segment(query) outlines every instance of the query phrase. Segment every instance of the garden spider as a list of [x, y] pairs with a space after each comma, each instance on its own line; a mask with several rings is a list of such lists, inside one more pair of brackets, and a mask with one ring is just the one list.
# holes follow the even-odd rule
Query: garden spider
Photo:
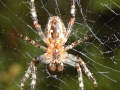
[[34, 25], [37, 30], [38, 33], [47, 46], [47, 47], [42, 46], [34, 41], [25, 36], [21, 34], [18, 35], [28, 41], [36, 47], [37, 47], [45, 51], [46, 53], [37, 57], [33, 58], [33, 59], [30, 64], [26, 73], [21, 82], [21, 84], [20, 89], [23, 90], [24, 84], [28, 78], [30, 74], [32, 74], [31, 89], [31, 90], [35, 90], [36, 80], [36, 73], [37, 67], [39, 63], [49, 64], [49, 68], [51, 71], [55, 71], [57, 67], [58, 72], [59, 71], [63, 71], [64, 67], [63, 63], [66, 64], [70, 65], [77, 68], [78, 76], [79, 88], [80, 90], [84, 90], [83, 80], [82, 75], [82, 71], [81, 71], [82, 69], [93, 82], [95, 87], [95, 90], [97, 90], [97, 84], [96, 80], [92, 75], [92, 74], [87, 67], [83, 60], [79, 57], [73, 56], [75, 55], [69, 54], [68, 55], [67, 50], [71, 49], [79, 44], [92, 37], [94, 37], [91, 35], [87, 37], [82, 38], [84, 39], [79, 39], [78, 41], [74, 42], [71, 44], [67, 46], [64, 46], [68, 39], [75, 20], [75, 0], [72, 0], [71, 11], [71, 18], [68, 24], [68, 28], [66, 29], [63, 23], [59, 17], [58, 16], [54, 16], [50, 17], [50, 18], [46, 27], [46, 35], [44, 35], [41, 29], [41, 27], [38, 23], [38, 21], [35, 8], [34, 1], [35, 0], [31, 0], [30, 3], [31, 12]]

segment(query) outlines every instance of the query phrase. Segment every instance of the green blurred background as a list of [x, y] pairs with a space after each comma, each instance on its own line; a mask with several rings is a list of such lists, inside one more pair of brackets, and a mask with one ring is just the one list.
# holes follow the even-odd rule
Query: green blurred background
[[[67, 51], [73, 55], [80, 56], [84, 60], [90, 70], [93, 74], [97, 81], [99, 90], [119, 90], [120, 86], [120, 54], [119, 56], [120, 48], [120, 34], [119, 36], [120, 30], [120, 0], [77, 0], [76, 7], [76, 19], [74, 27], [70, 37], [66, 45], [67, 45], [83, 37], [91, 34], [95, 35], [95, 38], [89, 40], [79, 45], [72, 50]], [[29, 8], [29, 0], [0, 0], [0, 90], [19, 90], [20, 82], [24, 75], [32, 58], [40, 55], [44, 53], [42, 50], [40, 50], [22, 39], [18, 36], [19, 32], [27, 36], [43, 45], [45, 45], [40, 38], [36, 32], [34, 27], [32, 21]], [[53, 72], [49, 71], [48, 65], [43, 65], [39, 64], [37, 72], [37, 81], [36, 90], [78, 90], [77, 72], [75, 68], [65, 64], [65, 69], [62, 73], [57, 71]], [[65, 24], [66, 28], [70, 18], [70, 10], [71, 0], [35, 0], [35, 4], [38, 18], [43, 30], [45, 30], [46, 25], [48, 20], [50, 16], [54, 15], [58, 15], [62, 20]], [[84, 86], [86, 90], [94, 90], [94, 85], [83, 72]], [[25, 84], [25, 90], [30, 90], [30, 86], [31, 76]]]

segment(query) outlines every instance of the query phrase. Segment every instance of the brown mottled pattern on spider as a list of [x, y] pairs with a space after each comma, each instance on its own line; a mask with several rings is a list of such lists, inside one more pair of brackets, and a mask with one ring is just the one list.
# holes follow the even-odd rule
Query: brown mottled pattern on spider
[[25, 36], [20, 33], [19, 36], [23, 38], [27, 41], [34, 45], [36, 47], [41, 49], [45, 51], [46, 53], [37, 57], [33, 58], [33, 59], [30, 64], [27, 71], [22, 80], [21, 83], [20, 89], [23, 90], [24, 84], [29, 77], [31, 73], [32, 74], [31, 89], [31, 90], [35, 90], [36, 80], [36, 73], [37, 67], [39, 64], [40, 63], [49, 64], [49, 68], [51, 71], [55, 71], [57, 69], [59, 71], [63, 71], [64, 69], [64, 64], [67, 64], [77, 68], [78, 76], [79, 88], [80, 90], [84, 90], [84, 87], [82, 75], [82, 69], [85, 72], [88, 77], [92, 80], [95, 87], [95, 90], [97, 90], [97, 84], [96, 80], [93, 76], [89, 69], [87, 67], [83, 60], [80, 58], [71, 54], [69, 54], [68, 55], [67, 50], [74, 48], [74, 47], [88, 39], [93, 37], [94, 36], [90, 35], [87, 37], [82, 38], [84, 39], [80, 39], [65, 47], [64, 46], [64, 45], [67, 41], [70, 35], [75, 19], [75, 0], [72, 0], [71, 11], [71, 16], [70, 20], [68, 24], [68, 28], [66, 29], [62, 21], [58, 16], [54, 16], [50, 17], [50, 18], [46, 27], [46, 35], [43, 34], [41, 27], [38, 22], [38, 21], [35, 9], [34, 0], [31, 0], [30, 3], [31, 13], [33, 21], [33, 23], [38, 33], [47, 46], [48, 47], [45, 47], [39, 44]]

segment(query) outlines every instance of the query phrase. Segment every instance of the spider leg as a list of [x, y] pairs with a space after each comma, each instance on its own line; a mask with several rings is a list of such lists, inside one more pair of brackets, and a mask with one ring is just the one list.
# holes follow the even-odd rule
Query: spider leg
[[21, 83], [20, 90], [23, 90], [24, 84], [29, 77], [31, 73], [32, 75], [31, 88], [31, 90], [35, 90], [36, 80], [36, 73], [37, 67], [39, 63], [44, 64], [48, 64], [52, 61], [48, 61], [46, 58], [46, 53], [42, 55], [33, 59], [28, 68], [28, 69], [23, 78], [21, 81]]
[[33, 68], [32, 75], [31, 88], [31, 90], [35, 90], [36, 80], [36, 72], [37, 68], [34, 66]]
[[79, 64], [76, 64], [77, 71], [78, 75], [78, 79], [79, 85], [80, 90], [84, 90], [84, 86], [83, 81], [81, 68]]
[[82, 38], [79, 39], [75, 42], [74, 42], [71, 44], [65, 47], [65, 49], [66, 51], [73, 48], [79, 44], [82, 43], [87, 40], [93, 37], [93, 35], [89, 35], [89, 36]]
[[98, 90], [96, 79], [95, 79], [90, 71], [87, 67], [84, 62], [81, 58], [78, 58], [78, 61], [81, 67], [87, 75], [93, 82], [95, 89], [96, 90]]
[[77, 68], [78, 77], [79, 89], [80, 90], [84, 90], [84, 87], [82, 75], [82, 71], [80, 65], [78, 61], [78, 58], [75, 56], [71, 54], [67, 54], [66, 60], [64, 60], [64, 62], [62, 63], [64, 63]]
[[[63, 61], [63, 63], [70, 65], [77, 68], [78, 75], [78, 79], [79, 85], [80, 90], [84, 90], [84, 87], [83, 82], [81, 69], [81, 67], [83, 71], [84, 69], [84, 71], [87, 75], [93, 82], [95, 87], [95, 90], [98, 90], [96, 79], [95, 79], [90, 71], [87, 67], [82, 59], [75, 56], [71, 54], [67, 54], [66, 60]], [[79, 64], [78, 65], [78, 63], [79, 63]]]
[[71, 30], [74, 24], [75, 18], [75, 0], [72, 0], [71, 11], [70, 10], [71, 15], [70, 22], [69, 20], [68, 26], [65, 37], [65, 39], [64, 44], [66, 42], [69, 37], [69, 36], [71, 32]]
[[48, 43], [46, 38], [42, 31], [41, 26], [39, 25], [36, 13], [35, 7], [34, 0], [31, 0], [30, 3], [30, 5], [31, 13], [34, 25], [38, 33], [42, 39], [45, 43]]
[[31, 73], [32, 75], [32, 79], [31, 86], [31, 90], [35, 90], [36, 78], [36, 74], [37, 66], [39, 63], [40, 62], [36, 59], [33, 59], [33, 60], [30, 64], [26, 73], [25, 74], [25, 75], [22, 80], [21, 83], [20, 90], [23, 90], [24, 84], [29, 77]]
[[20, 33], [19, 35], [20, 37], [34, 45], [34, 46], [43, 50], [46, 51], [48, 49], [46, 47], [42, 46], [34, 41], [35, 40], [32, 40], [29, 38], [25, 36]]
[[32, 62], [31, 62], [27, 71], [21, 82], [20, 90], [23, 90], [24, 84], [29, 77], [30, 73], [31, 75], [32, 67]]

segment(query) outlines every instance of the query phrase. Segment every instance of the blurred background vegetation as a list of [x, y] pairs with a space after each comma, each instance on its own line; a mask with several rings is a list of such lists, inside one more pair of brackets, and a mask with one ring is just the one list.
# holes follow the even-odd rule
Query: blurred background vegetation
[[[76, 9], [76, 19], [74, 27], [70, 37], [66, 45], [67, 45], [83, 37], [91, 34], [95, 35], [95, 38], [89, 40], [79, 45], [73, 49], [67, 52], [74, 55], [79, 56], [83, 59], [93, 74], [97, 81], [99, 90], [118, 90], [120, 87], [120, 54], [119, 56], [120, 48], [120, 34], [119, 36], [120, 30], [120, 0], [77, 0]], [[36, 32], [34, 27], [32, 21], [29, 8], [29, 0], [0, 0], [0, 90], [19, 90], [21, 80], [23, 77], [27, 69], [30, 62], [31, 62], [32, 58], [40, 55], [44, 53], [42, 50], [40, 50], [22, 39], [17, 34], [21, 33], [26, 36], [27, 36], [43, 45], [45, 45], [40, 38]], [[48, 65], [39, 65], [37, 72], [37, 81], [36, 90], [67, 90], [65, 89], [74, 90], [78, 90], [77, 72], [75, 68], [67, 65], [65, 65], [65, 69], [62, 73], [57, 71], [53, 72], [49, 71]], [[44, 31], [48, 20], [50, 16], [55, 15], [60, 16], [66, 27], [69, 21], [70, 17], [70, 10], [71, 0], [35, 0], [35, 4], [39, 22], [41, 25]], [[83, 75], [85, 90], [94, 90], [94, 85], [83, 72]], [[25, 84], [25, 90], [30, 90], [31, 76]]]

